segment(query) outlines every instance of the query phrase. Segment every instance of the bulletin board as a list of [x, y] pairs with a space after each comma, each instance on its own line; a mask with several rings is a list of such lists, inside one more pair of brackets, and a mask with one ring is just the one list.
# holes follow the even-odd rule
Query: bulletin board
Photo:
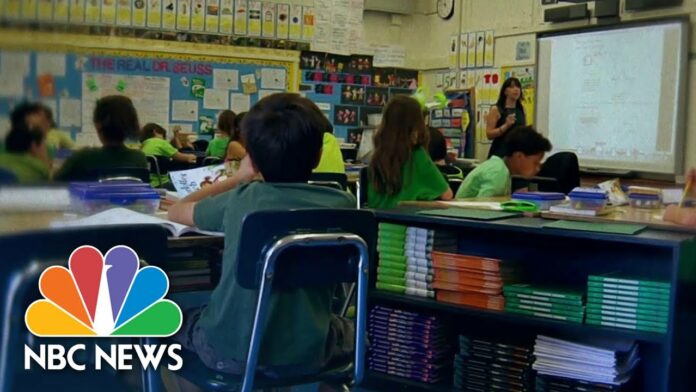
[[[221, 110], [230, 109], [236, 112], [246, 111], [262, 97], [276, 92], [297, 90], [297, 52], [248, 48], [227, 47], [173, 42], [157, 42], [126, 38], [110, 38], [81, 36], [57, 38], [62, 42], [81, 42], [81, 46], [46, 42], [52, 38], [46, 36], [21, 44], [16, 40], [0, 38], [0, 124], [15, 105], [23, 100], [41, 101], [53, 109], [55, 120], [61, 130], [68, 131], [80, 145], [97, 145], [98, 141], [91, 119], [95, 102], [100, 97], [113, 94], [121, 94], [131, 97], [138, 112], [141, 125], [154, 122], [170, 129], [178, 124], [183, 130], [197, 133], [203, 138], [211, 138], [214, 131], [217, 115]], [[23, 34], [13, 34], [19, 39]]]

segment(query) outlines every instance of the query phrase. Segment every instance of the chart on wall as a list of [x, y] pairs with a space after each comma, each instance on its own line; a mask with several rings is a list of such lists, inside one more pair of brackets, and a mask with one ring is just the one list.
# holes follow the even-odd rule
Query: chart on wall
[[65, 53], [0, 51], [0, 127], [6, 132], [9, 113], [15, 105], [25, 100], [42, 102], [52, 109], [58, 128], [70, 132], [80, 145], [98, 145], [96, 132], [92, 124], [92, 114], [96, 100], [107, 95], [124, 95], [131, 98], [138, 112], [141, 125], [152, 121], [168, 128], [179, 126], [182, 130], [194, 132], [208, 139], [214, 133], [217, 115], [222, 110], [230, 109], [236, 112], [247, 111], [253, 104], [266, 95], [290, 89], [290, 66], [286, 62], [238, 59], [225, 57], [190, 56], [150, 52], [104, 51], [95, 49], [84, 53]]

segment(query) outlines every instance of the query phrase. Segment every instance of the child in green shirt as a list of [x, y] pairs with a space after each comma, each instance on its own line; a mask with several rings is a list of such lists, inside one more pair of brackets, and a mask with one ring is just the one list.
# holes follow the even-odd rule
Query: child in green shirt
[[218, 120], [218, 131], [213, 139], [209, 143], [206, 152], [207, 156], [216, 157], [221, 159], [225, 159], [227, 152], [227, 148], [234, 129], [234, 125], [236, 114], [230, 110], [225, 110], [220, 113]]
[[453, 194], [447, 182], [429, 156], [427, 150], [429, 139], [429, 132], [426, 128], [420, 105], [415, 99], [402, 95], [397, 95], [389, 101], [383, 112], [382, 121], [374, 137], [374, 149], [368, 170], [369, 177], [367, 203], [370, 208], [394, 208], [402, 201], [431, 200], [451, 200]]
[[[237, 253], [243, 219], [246, 215], [256, 211], [278, 209], [313, 208], [352, 208], [356, 201], [349, 193], [335, 189], [306, 184], [319, 161], [323, 139], [322, 114], [314, 103], [296, 94], [278, 93], [263, 98], [245, 116], [242, 127], [248, 155], [242, 160], [239, 170], [229, 179], [205, 187], [172, 206], [168, 212], [170, 220], [212, 231], [225, 231], [225, 245], [221, 278], [206, 307], [185, 314], [186, 324], [177, 335], [184, 347], [195, 352], [207, 366], [220, 372], [238, 374], [242, 372], [250, 339], [257, 292], [239, 287], [235, 277], [238, 262]], [[332, 287], [273, 292], [270, 300], [267, 327], [264, 332], [263, 347], [259, 357], [259, 365], [273, 368], [278, 373], [302, 374], [315, 372], [332, 359], [327, 353], [337, 344], [328, 332], [331, 325], [335, 325], [335, 317], [331, 315]], [[252, 181], [260, 176], [264, 181]]]
[[[189, 164], [195, 164], [197, 160], [196, 156], [192, 154], [182, 153], [177, 150], [171, 143], [166, 140], [166, 130], [158, 124], [148, 123], [143, 128], [141, 132], [141, 142], [142, 140], [141, 150], [145, 155], [168, 158], [178, 162]], [[160, 186], [170, 181], [168, 175], [162, 175], [161, 178], [157, 178], [157, 175], [151, 172], [151, 184], [154, 186]], [[165, 172], [164, 168], [160, 168], [161, 172]]]
[[0, 154], [0, 168], [4, 169], [12, 173], [16, 177], [18, 182], [23, 184], [30, 183], [45, 182], [50, 179], [49, 159], [45, 142], [45, 135], [39, 128], [30, 128], [23, 126], [14, 128], [8, 133], [5, 141], [6, 151]]
[[506, 196], [511, 194], [511, 175], [519, 175], [525, 177], [532, 177], [538, 173], [545, 153], [551, 150], [551, 143], [531, 126], [517, 127], [507, 133], [502, 141], [503, 158], [493, 155], [467, 175], [456, 195], [456, 199], [468, 198]]
[[333, 134], [333, 127], [329, 120], [325, 118], [325, 131], [323, 135], [323, 141], [321, 158], [319, 163], [313, 171], [315, 173], [338, 173], [345, 174], [345, 166], [342, 153], [337, 139]]

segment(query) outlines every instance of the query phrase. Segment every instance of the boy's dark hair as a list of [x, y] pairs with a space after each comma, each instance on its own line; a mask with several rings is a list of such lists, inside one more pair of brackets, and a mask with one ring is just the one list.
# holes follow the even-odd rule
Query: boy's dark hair
[[31, 148], [33, 144], [41, 144], [45, 138], [45, 134], [37, 128], [29, 128], [25, 125], [18, 127], [13, 127], [7, 135], [5, 141], [5, 147], [8, 152], [17, 153], [26, 153]]
[[220, 131], [232, 136], [235, 129], [235, 121], [237, 116], [233, 111], [229, 110], [224, 110], [219, 114], [217, 126]]
[[12, 111], [10, 115], [11, 125], [11, 129], [22, 129], [26, 128], [26, 117], [32, 114], [39, 112], [44, 112], [44, 105], [37, 103], [29, 102], [25, 101], [16, 106]]
[[233, 140], [239, 141], [241, 138], [241, 133], [242, 121], [245, 116], [248, 112], [241, 112], [236, 115], [236, 116], [233, 123], [234, 131], [231, 138]]
[[552, 146], [549, 140], [539, 133], [531, 126], [522, 126], [514, 128], [505, 135], [503, 141], [503, 148], [504, 156], [512, 156], [514, 152], [521, 152], [525, 155], [528, 156], [550, 151]]
[[436, 128], [431, 127], [429, 128], [430, 138], [428, 149], [431, 160], [435, 162], [446, 158], [447, 154], [447, 150], [446, 141], [443, 134]]
[[49, 123], [51, 128], [55, 128], [58, 126], [57, 125], [53, 116], [53, 114], [52, 109], [48, 106], [44, 104], [40, 104], [41, 109], [44, 113]]
[[166, 139], [166, 130], [158, 124], [154, 123], [148, 123], [142, 128], [140, 141], [143, 142], [148, 139], [155, 137], [156, 134], [162, 135], [163, 138]]
[[318, 163], [323, 142], [323, 115], [316, 105], [308, 99], [292, 93], [278, 93], [263, 98], [247, 113], [242, 122], [242, 137], [248, 153], [266, 182], [307, 182], [313, 170]]
[[111, 95], [97, 100], [93, 115], [93, 122], [99, 125], [101, 135], [104, 141], [113, 144], [122, 144], [128, 138], [135, 138], [138, 134], [140, 130], [137, 112], [133, 105], [132, 101], [128, 97], [119, 95]]

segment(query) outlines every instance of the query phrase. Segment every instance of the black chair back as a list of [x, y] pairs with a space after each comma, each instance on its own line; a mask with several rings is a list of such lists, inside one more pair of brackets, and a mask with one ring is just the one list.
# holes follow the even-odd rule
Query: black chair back
[[544, 163], [538, 175], [544, 177], [554, 178], [557, 182], [557, 186], [556, 190], [547, 190], [546, 186], [540, 184], [539, 191], [553, 191], [560, 192], [567, 194], [580, 185], [580, 175], [579, 162], [576, 154], [569, 152], [560, 152], [548, 157]]
[[200, 139], [202, 140], [197, 140], [192, 143], [196, 151], [200, 151], [204, 152], [206, 151], [209, 144], [209, 141]]
[[[376, 243], [376, 230], [377, 226], [374, 214], [370, 211], [349, 209], [302, 209], [298, 210], [273, 210], [256, 212], [246, 216], [243, 222], [238, 256], [237, 281], [243, 287], [249, 289], [258, 289], [263, 269], [265, 252], [279, 239], [291, 234], [322, 233], [351, 233], [359, 236], [367, 243], [370, 256], [374, 254]], [[356, 281], [355, 270], [360, 257], [353, 246], [346, 247], [319, 247], [293, 248], [283, 253], [277, 264], [278, 268], [274, 276], [273, 287], [277, 289], [290, 289], [300, 287], [324, 287], [337, 284]], [[342, 264], [337, 261], [347, 261]]]
[[368, 167], [363, 167], [360, 171], [359, 179], [358, 196], [358, 208], [362, 208], [367, 206], [368, 199], [367, 201], [368, 190], [369, 176]]

